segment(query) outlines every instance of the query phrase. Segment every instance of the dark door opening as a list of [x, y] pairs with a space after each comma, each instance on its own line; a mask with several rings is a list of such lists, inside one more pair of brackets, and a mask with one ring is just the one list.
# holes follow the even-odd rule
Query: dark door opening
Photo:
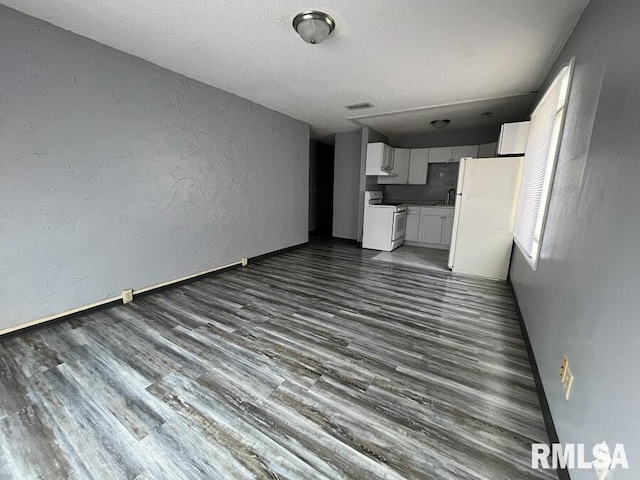
[[311, 234], [319, 236], [328, 237], [332, 237], [333, 211], [334, 158], [334, 147], [312, 140], [310, 144], [309, 187], [309, 230]]

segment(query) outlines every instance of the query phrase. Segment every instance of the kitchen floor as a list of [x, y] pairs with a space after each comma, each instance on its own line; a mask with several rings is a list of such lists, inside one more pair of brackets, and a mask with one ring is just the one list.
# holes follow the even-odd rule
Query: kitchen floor
[[0, 341], [0, 479], [221, 479], [248, 478], [329, 479], [554, 479], [556, 473], [530, 469], [531, 442], [548, 442], [510, 290], [504, 282], [482, 280], [380, 259], [379, 254], [346, 244], [318, 240], [305, 247], [111, 308]]
[[449, 251], [437, 249], [420, 247], [407, 245], [403, 245], [391, 252], [378, 252], [372, 259], [376, 261], [386, 262], [420, 269], [424, 268], [444, 272], [449, 272], [448, 263]]

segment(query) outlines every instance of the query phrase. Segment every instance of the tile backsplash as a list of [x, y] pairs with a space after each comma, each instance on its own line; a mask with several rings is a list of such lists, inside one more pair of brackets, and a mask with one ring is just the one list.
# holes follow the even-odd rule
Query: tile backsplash
[[431, 201], [446, 200], [448, 190], [452, 188], [456, 188], [459, 169], [459, 163], [433, 163], [428, 166], [427, 185], [385, 185], [384, 189], [385, 199], [392, 200], [420, 200]]

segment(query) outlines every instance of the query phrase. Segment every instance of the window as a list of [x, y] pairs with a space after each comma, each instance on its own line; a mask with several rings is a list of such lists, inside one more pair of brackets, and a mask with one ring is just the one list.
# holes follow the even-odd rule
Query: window
[[529, 133], [524, 161], [522, 178], [516, 210], [514, 229], [515, 242], [533, 269], [536, 270], [543, 235], [546, 216], [562, 132], [573, 64], [573, 60], [570, 64], [561, 69], [532, 113]]

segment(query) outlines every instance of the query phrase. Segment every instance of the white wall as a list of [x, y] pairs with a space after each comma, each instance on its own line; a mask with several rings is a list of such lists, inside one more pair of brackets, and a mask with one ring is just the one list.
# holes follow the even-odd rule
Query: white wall
[[122, 289], [144, 287], [304, 242], [308, 239], [308, 167], [309, 127], [302, 122], [19, 13], [0, 5], [0, 330], [118, 295]]
[[361, 144], [362, 134], [361, 129], [353, 132], [337, 133], [335, 137], [334, 170], [333, 236], [339, 238], [357, 240], [361, 153]]
[[[640, 376], [636, 373], [640, 360], [640, 201], [640, 44], [640, 4], [635, 0], [591, 0], [546, 82], [553, 78], [561, 65], [576, 57], [576, 68], [567, 114], [564, 138], [562, 142], [538, 270], [532, 271], [519, 251], [515, 251], [510, 273], [529, 334], [560, 442], [593, 444], [604, 440], [610, 445], [624, 443], [631, 469], [610, 475], [617, 480], [640, 478]], [[575, 378], [571, 400], [564, 400], [558, 372], [563, 353], [567, 355]], [[570, 476], [575, 480], [596, 478], [593, 471], [573, 470]]]

